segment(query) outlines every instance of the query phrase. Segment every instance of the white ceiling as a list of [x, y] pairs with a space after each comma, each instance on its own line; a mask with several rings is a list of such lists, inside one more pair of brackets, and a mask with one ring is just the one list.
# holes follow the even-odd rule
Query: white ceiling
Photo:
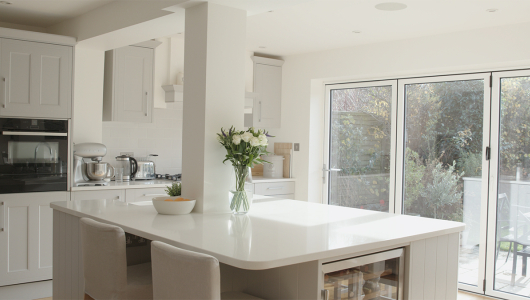
[[[530, 22], [530, 1], [526, 0], [443, 0], [376, 0], [315, 0], [310, 2], [267, 13], [249, 16], [247, 26], [247, 43], [249, 50], [272, 55], [287, 55], [348, 47], [357, 45], [403, 39], [511, 24]], [[399, 2], [408, 5], [406, 9], [398, 11], [382, 11], [375, 9], [374, 5], [385, 2]], [[485, 10], [496, 7], [498, 12], [490, 13]], [[361, 30], [359, 34], [351, 33], [355, 30]], [[263, 50], [258, 46], [266, 46]]]
[[[209, 0], [216, 3], [246, 9], [249, 13], [247, 28], [247, 42], [248, 50], [260, 53], [280, 56], [348, 47], [358, 45], [447, 33], [512, 24], [530, 22], [530, 0], [520, 0], [383, 0]], [[9, 0], [13, 5], [0, 5], [0, 21], [33, 26], [46, 27], [87, 12], [116, 0]], [[374, 8], [376, 4], [393, 1], [406, 4], [408, 8], [398, 11], [381, 11]], [[491, 8], [499, 9], [494, 13], [486, 12]], [[148, 1], [146, 0], [125, 0], [129, 1]], [[190, 4], [199, 0], [190, 0]], [[351, 33], [356, 30], [362, 33]]]
[[5, 0], [13, 4], [9, 5], [0, 5], [0, 20], [4, 22], [45, 28], [85, 13], [98, 7], [114, 1], [115, 0]]

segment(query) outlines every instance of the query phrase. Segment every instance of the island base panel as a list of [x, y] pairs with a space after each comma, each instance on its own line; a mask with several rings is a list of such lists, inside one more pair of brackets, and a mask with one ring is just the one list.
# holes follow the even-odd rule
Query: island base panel
[[[458, 257], [459, 249], [459, 233], [450, 234], [411, 242], [405, 249], [403, 299], [439, 299], [448, 300], [457, 299]], [[324, 281], [321, 261], [311, 261], [303, 263], [264, 270], [246, 270], [221, 263], [221, 291], [242, 291], [264, 299], [321, 299], [321, 291], [324, 285]], [[53, 231], [53, 299], [84, 299], [84, 291], [83, 269], [79, 228], [79, 217], [74, 216], [54, 209]], [[352, 258], [357, 256], [352, 254]]]

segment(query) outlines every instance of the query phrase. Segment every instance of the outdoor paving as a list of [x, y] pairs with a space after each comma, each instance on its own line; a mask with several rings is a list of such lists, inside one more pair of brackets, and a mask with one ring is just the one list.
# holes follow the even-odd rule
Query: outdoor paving
[[[523, 277], [521, 274], [522, 270], [522, 257], [519, 256], [517, 262], [517, 267], [514, 286], [511, 285], [513, 256], [511, 252], [508, 259], [506, 262], [507, 251], [501, 251], [498, 256], [495, 277], [495, 282], [494, 289], [500, 291], [530, 297], [530, 268], [527, 271], [527, 277]], [[460, 250], [459, 265], [459, 282], [473, 285], [477, 285], [478, 272], [479, 266], [479, 246], [471, 248], [462, 247]], [[530, 266], [530, 259], [528, 265]]]

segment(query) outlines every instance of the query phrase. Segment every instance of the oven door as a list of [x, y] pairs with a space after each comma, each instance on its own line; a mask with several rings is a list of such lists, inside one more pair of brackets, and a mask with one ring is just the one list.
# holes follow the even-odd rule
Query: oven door
[[0, 194], [13, 193], [41, 192], [46, 191], [67, 191], [67, 178], [68, 140], [67, 133], [59, 132], [31, 131], [13, 131], [3, 130], [0, 135]]

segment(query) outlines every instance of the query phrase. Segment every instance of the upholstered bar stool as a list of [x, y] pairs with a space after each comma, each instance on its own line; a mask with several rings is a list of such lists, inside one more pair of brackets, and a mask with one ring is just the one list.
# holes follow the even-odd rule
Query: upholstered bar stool
[[119, 227], [98, 222], [88, 218], [80, 218], [81, 233], [82, 255], [84, 267], [85, 293], [96, 300], [105, 299], [153, 299], [152, 287], [151, 264], [147, 263], [127, 267], [125, 236], [123, 229]]
[[154, 299], [168, 299], [187, 300], [191, 299], [204, 300], [216, 300], [220, 299], [227, 300], [237, 299], [246, 300], [261, 300], [261, 298], [256, 297], [240, 292], [232, 292], [220, 293], [220, 269], [218, 260], [214, 257], [209, 255], [181, 249], [162, 242], [154, 241], [151, 244], [151, 256], [153, 272], [153, 293]]

